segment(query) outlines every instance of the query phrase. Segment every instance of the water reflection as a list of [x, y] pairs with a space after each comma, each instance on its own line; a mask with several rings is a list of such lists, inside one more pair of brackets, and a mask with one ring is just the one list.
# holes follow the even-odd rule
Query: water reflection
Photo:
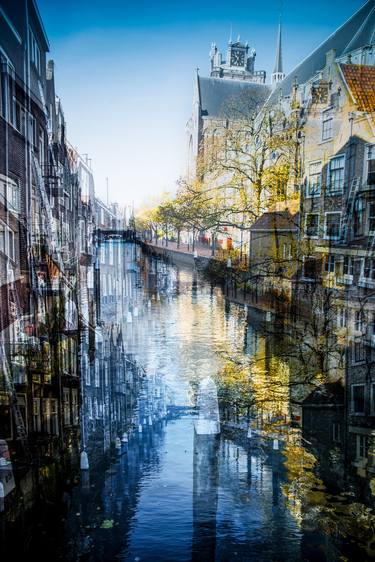
[[[126, 427], [128, 440], [122, 443], [109, 467], [102, 467], [83, 476], [80, 487], [74, 491], [65, 531], [67, 549], [61, 548], [64, 560], [147, 560], [151, 561], [270, 560], [331, 560], [371, 556], [373, 515], [365, 503], [369, 494], [355, 497], [362, 483], [350, 472], [347, 450], [344, 400], [335, 389], [322, 400], [303, 389], [300, 383], [301, 374], [308, 376], [311, 366], [300, 360], [299, 342], [293, 343], [282, 323], [266, 323], [261, 315], [226, 301], [220, 289], [208, 283], [197, 272], [177, 267], [141, 254], [135, 246], [125, 245], [117, 298], [101, 302], [101, 313], [108, 323], [115, 318], [122, 335], [122, 342], [133, 378], [128, 380], [132, 398]], [[222, 435], [197, 435], [194, 429], [195, 415], [190, 408], [196, 401], [200, 382], [208, 378], [216, 381], [221, 413]], [[327, 435], [327, 427], [337, 428], [333, 439]], [[87, 422], [90, 412], [82, 412]]]

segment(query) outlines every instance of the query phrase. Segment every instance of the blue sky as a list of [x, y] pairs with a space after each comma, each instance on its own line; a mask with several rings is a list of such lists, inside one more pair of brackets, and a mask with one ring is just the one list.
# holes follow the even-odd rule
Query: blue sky
[[[101, 0], [37, 0], [51, 46], [50, 56], [55, 60], [57, 90], [63, 102], [70, 142], [82, 153], [88, 153], [92, 159], [97, 193], [105, 198], [105, 177], [109, 178], [110, 199], [121, 204], [134, 200], [137, 205], [162, 191], [174, 189], [176, 179], [185, 172], [185, 125], [191, 112], [194, 72], [198, 66], [202, 75], [208, 75], [210, 43], [214, 40], [224, 52], [232, 25], [234, 36], [239, 35], [257, 50], [256, 68], [272, 73], [280, 0], [257, 2], [242, 1], [154, 0]], [[286, 73], [362, 5], [364, 0], [316, 0], [312, 2], [284, 0], [283, 13], [284, 30], [283, 45], [284, 65]]]

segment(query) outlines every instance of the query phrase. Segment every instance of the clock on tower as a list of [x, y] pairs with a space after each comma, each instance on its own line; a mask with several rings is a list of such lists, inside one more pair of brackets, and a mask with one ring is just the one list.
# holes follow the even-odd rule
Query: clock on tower
[[243, 67], [245, 63], [245, 54], [243, 50], [239, 49], [232, 49], [231, 51], [230, 64], [232, 66]]

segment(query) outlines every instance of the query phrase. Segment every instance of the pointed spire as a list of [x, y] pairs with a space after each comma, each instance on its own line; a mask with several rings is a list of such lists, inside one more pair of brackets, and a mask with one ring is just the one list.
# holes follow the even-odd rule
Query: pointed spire
[[272, 83], [274, 84], [279, 82], [284, 79], [285, 75], [283, 71], [282, 52], [282, 29], [281, 14], [280, 16], [278, 29], [277, 44], [276, 51], [275, 64], [274, 71], [272, 75]]
[[277, 45], [275, 62], [274, 73], [283, 73], [282, 56], [282, 32], [281, 15], [280, 18], [278, 30]]

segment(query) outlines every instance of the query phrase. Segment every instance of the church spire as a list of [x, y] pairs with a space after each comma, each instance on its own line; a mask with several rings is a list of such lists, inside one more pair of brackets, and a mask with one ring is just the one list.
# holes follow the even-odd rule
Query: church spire
[[278, 30], [277, 43], [275, 63], [274, 71], [272, 75], [272, 84], [276, 84], [284, 79], [285, 75], [283, 71], [282, 54], [282, 30], [281, 15], [280, 18]]

